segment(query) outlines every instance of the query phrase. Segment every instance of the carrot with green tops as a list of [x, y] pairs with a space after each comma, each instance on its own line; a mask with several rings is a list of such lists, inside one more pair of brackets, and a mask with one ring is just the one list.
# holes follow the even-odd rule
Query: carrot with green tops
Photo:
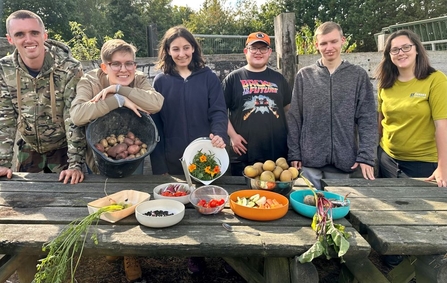
[[[49, 242], [44, 244], [42, 250], [48, 252], [47, 256], [43, 259], [39, 260], [40, 263], [37, 266], [37, 272], [35, 275], [33, 282], [38, 283], [61, 283], [66, 282], [68, 274], [68, 268], [70, 265], [70, 283], [74, 282], [74, 275], [79, 264], [87, 237], [89, 228], [92, 224], [97, 225], [98, 222], [102, 213], [116, 211], [124, 209], [126, 205], [118, 204], [113, 204], [101, 208], [97, 211], [81, 219], [77, 219], [69, 224], [60, 232], [58, 236]], [[91, 237], [95, 244], [98, 242], [96, 233], [93, 233]], [[74, 262], [74, 258], [77, 252], [80, 252], [76, 262]]]

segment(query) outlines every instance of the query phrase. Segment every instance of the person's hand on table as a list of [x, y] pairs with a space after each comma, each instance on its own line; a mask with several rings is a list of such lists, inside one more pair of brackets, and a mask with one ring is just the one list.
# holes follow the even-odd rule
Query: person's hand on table
[[13, 173], [12, 169], [5, 167], [0, 167], [0, 177], [5, 176], [9, 179], [13, 178], [12, 177], [12, 173]]
[[350, 168], [354, 170], [355, 169], [360, 165], [360, 166], [362, 173], [364, 179], [371, 180], [375, 180], [374, 173], [374, 167], [367, 164], [357, 162]]
[[76, 184], [82, 182], [84, 179], [84, 175], [82, 171], [77, 169], [66, 169], [68, 170], [64, 170], [60, 173], [59, 180], [59, 181], [63, 181], [64, 184], [67, 184], [71, 178], [71, 180], [70, 184]]
[[447, 170], [442, 170], [444, 169], [440, 166], [438, 166], [431, 176], [424, 180], [429, 181], [434, 181], [437, 183], [438, 187], [447, 187]]

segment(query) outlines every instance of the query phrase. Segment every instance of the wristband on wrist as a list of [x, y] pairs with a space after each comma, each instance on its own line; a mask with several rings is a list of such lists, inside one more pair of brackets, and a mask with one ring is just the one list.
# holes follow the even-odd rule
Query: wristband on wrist
[[120, 95], [117, 93], [114, 95], [117, 100], [119, 107], [123, 107], [123, 106], [125, 102], [125, 101], [124, 97]]

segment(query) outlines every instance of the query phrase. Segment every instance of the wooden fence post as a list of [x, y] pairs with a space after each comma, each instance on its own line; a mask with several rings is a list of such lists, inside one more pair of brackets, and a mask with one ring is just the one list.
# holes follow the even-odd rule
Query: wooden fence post
[[283, 75], [289, 83], [291, 88], [293, 88], [294, 80], [297, 70], [297, 61], [296, 44], [295, 37], [296, 33], [295, 20], [295, 13], [282, 13], [274, 18], [275, 47], [277, 55], [277, 68]]
[[157, 24], [154, 23], [147, 26], [147, 39], [148, 53], [148, 57], [157, 57], [157, 46], [158, 42], [157, 37]]

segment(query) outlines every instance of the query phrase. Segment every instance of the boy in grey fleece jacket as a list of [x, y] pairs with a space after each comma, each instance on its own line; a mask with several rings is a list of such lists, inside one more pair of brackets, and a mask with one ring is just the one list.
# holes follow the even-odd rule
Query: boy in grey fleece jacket
[[288, 158], [292, 166], [302, 170], [303, 175], [310, 180], [316, 189], [321, 189], [321, 178], [347, 178], [360, 165], [364, 179], [374, 180], [374, 171], [375, 149], [377, 145], [377, 118], [373, 88], [366, 71], [359, 67], [341, 59], [341, 49], [345, 39], [341, 28], [338, 24], [331, 22], [325, 22], [316, 31], [316, 45], [322, 57], [316, 64], [303, 68], [296, 74], [290, 110], [287, 114], [287, 120], [289, 128], [288, 139], [289, 154]]

